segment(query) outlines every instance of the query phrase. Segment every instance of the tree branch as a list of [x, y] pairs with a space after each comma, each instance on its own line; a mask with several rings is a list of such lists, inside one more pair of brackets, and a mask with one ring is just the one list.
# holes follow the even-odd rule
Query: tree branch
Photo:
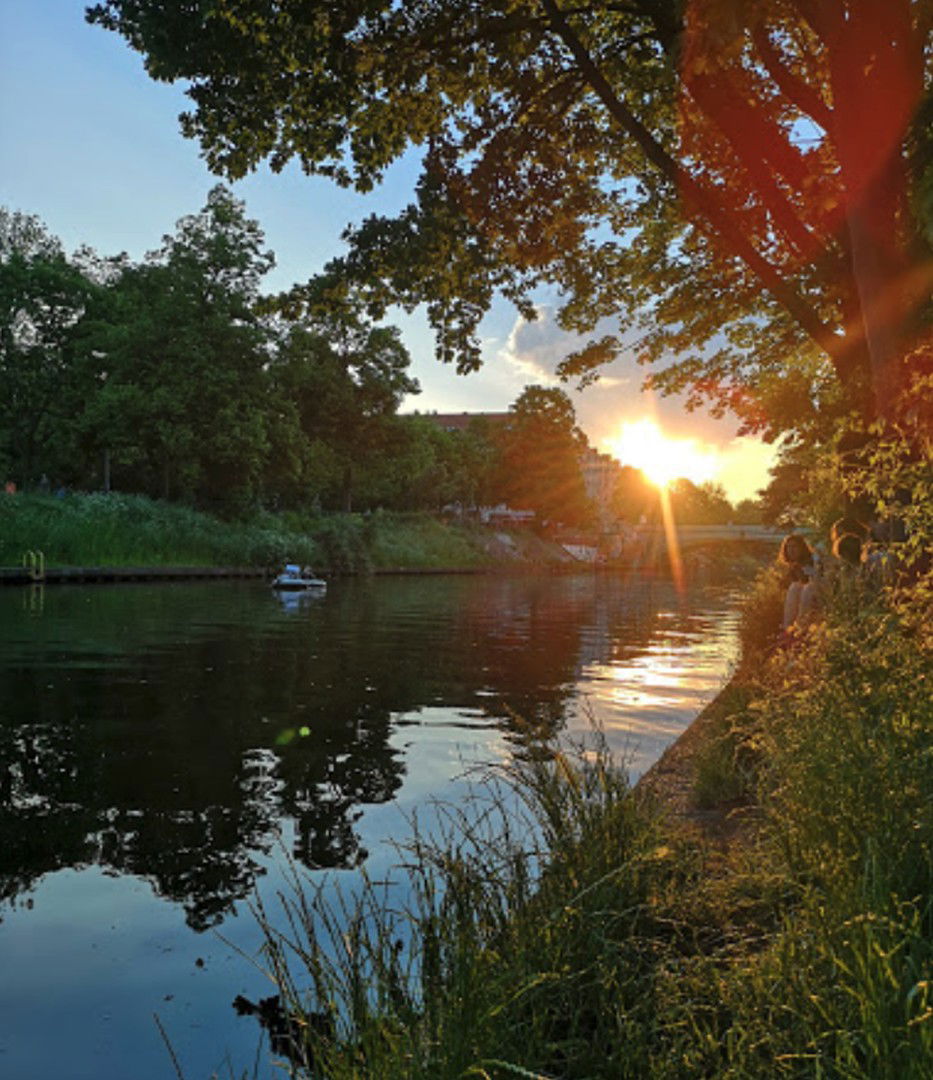
[[699, 212], [703, 220], [699, 226], [714, 239], [726, 242], [733, 256], [743, 262], [808, 335], [829, 355], [841, 377], [844, 366], [841, 354], [843, 342], [802, 297], [784, 281], [779, 271], [760, 254], [732, 222], [713, 194], [702, 187], [664, 148], [618, 97], [584, 45], [564, 17], [555, 0], [540, 0], [553, 30], [572, 54], [582, 73], [613, 119], [636, 143], [648, 159], [681, 193]]
[[782, 232], [790, 245], [802, 253], [814, 250], [820, 242], [810, 231], [776, 181], [773, 172], [779, 173], [797, 191], [803, 186], [806, 171], [800, 158], [756, 107], [749, 104], [741, 93], [724, 81], [704, 75], [685, 80], [686, 87], [707, 118], [719, 128], [751, 179], [755, 188], [772, 217], [776, 228]]
[[807, 115], [829, 135], [832, 129], [832, 114], [817, 92], [795, 75], [782, 63], [777, 51], [767, 33], [760, 25], [753, 30], [752, 38], [759, 55], [767, 70], [785, 97]]

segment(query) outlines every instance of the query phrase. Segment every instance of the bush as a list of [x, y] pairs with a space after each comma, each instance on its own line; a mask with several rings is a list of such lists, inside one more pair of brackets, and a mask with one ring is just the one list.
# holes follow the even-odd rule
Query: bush
[[863, 604], [858, 613], [829, 604], [826, 622], [813, 626], [795, 649], [774, 655], [763, 676], [767, 691], [746, 712], [747, 734], [762, 750], [760, 801], [766, 810], [773, 863], [787, 882], [793, 901], [782, 906], [780, 931], [716, 982], [724, 1006], [702, 1025], [706, 1046], [720, 1048], [706, 1060], [712, 1075], [787, 1075], [918, 1080], [928, 1075], [933, 1055], [933, 995], [929, 992], [933, 953], [933, 711], [928, 683], [930, 656], [917, 636], [893, 612]]
[[742, 604], [739, 626], [739, 635], [743, 666], [750, 669], [760, 664], [772, 649], [781, 631], [786, 587], [781, 568], [776, 564], [772, 564], [759, 572], [745, 596]]

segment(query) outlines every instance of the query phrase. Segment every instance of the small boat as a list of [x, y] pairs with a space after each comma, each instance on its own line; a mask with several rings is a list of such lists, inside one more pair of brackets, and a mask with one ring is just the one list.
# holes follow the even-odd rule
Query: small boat
[[326, 589], [326, 583], [323, 579], [317, 578], [309, 567], [302, 567], [297, 564], [286, 564], [283, 571], [275, 577], [272, 583], [273, 589], [287, 591], [297, 591], [320, 590]]

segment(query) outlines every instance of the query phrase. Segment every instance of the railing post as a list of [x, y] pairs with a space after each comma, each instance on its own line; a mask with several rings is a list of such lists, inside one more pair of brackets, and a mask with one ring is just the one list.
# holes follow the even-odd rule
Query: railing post
[[40, 582], [45, 580], [45, 560], [44, 553], [39, 549], [34, 550], [30, 549], [23, 555], [22, 564], [32, 581]]

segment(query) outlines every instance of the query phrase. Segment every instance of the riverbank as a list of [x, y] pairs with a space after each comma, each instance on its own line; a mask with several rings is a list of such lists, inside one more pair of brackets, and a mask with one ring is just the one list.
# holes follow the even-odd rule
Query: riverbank
[[26, 552], [41, 552], [47, 567], [139, 568], [205, 568], [268, 571], [290, 561], [314, 566], [320, 573], [354, 573], [374, 571], [473, 570], [513, 565], [558, 565], [572, 561], [563, 549], [525, 530], [508, 531], [471, 524], [446, 523], [429, 514], [306, 515], [259, 513], [251, 521], [224, 521], [186, 507], [118, 493], [64, 496], [21, 495], [0, 497], [0, 567], [21, 568]]
[[477, 825], [457, 818], [445, 837], [417, 837], [404, 854], [414, 901], [404, 917], [387, 913], [374, 885], [348, 929], [307, 895], [292, 908], [306, 965], [295, 965], [293, 948], [268, 927], [270, 957], [286, 1003], [330, 1015], [340, 1036], [309, 1036], [323, 1073], [329, 1077], [705, 1077], [926, 1078], [933, 1060], [933, 743], [929, 640], [879, 596], [859, 586], [831, 599], [823, 620], [790, 648], [774, 649], [773, 633], [780, 595], [774, 578], [764, 578], [750, 597], [743, 633], [745, 653], [736, 677], [635, 791], [599, 748], [575, 756], [532, 743], [500, 774], [506, 786], [488, 792]]

